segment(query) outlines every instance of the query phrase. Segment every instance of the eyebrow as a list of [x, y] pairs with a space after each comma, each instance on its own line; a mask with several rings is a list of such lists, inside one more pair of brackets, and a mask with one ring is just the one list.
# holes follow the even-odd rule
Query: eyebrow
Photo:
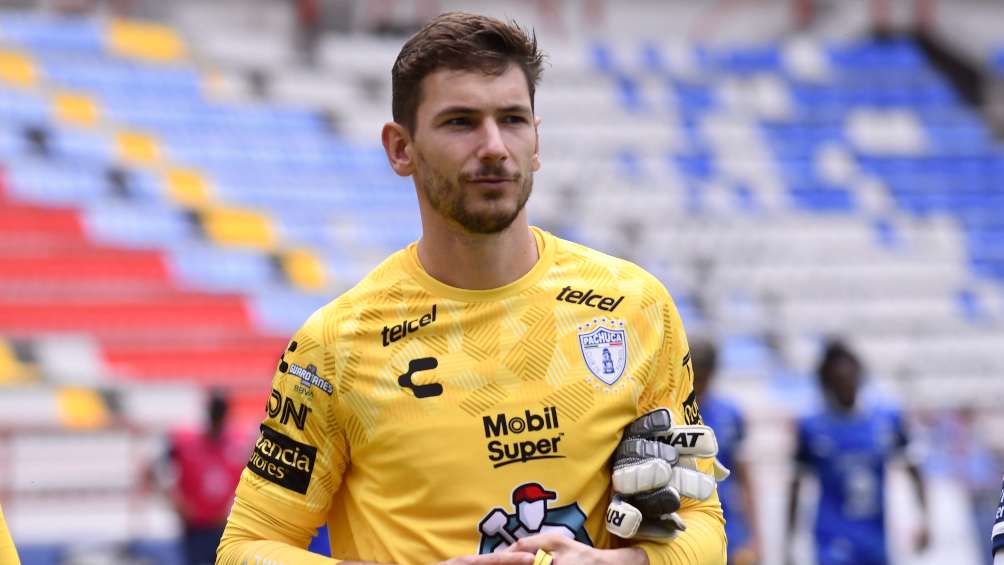
[[[469, 115], [481, 113], [480, 109], [464, 106], [450, 106], [442, 110], [436, 114], [436, 118], [448, 115]], [[531, 107], [521, 104], [516, 104], [503, 107], [497, 110], [500, 113], [519, 113], [532, 114]]]

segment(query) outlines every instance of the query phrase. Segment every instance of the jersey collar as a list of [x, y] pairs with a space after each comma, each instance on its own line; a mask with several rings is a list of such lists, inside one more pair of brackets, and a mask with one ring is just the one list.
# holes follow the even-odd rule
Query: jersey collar
[[531, 270], [518, 279], [506, 285], [492, 289], [477, 290], [463, 289], [442, 283], [427, 273], [418, 258], [417, 242], [413, 242], [407, 247], [404, 260], [406, 269], [419, 285], [431, 294], [440, 297], [465, 302], [484, 302], [493, 301], [515, 295], [535, 285], [550, 268], [554, 261], [556, 242], [553, 235], [532, 225], [530, 229], [534, 237], [538, 253], [538, 260]]

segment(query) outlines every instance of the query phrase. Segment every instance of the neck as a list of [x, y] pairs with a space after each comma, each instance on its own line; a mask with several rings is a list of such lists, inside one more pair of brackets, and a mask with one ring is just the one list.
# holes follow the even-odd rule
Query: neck
[[525, 208], [508, 228], [499, 233], [486, 235], [469, 233], [459, 227], [439, 221], [424, 222], [422, 237], [418, 243], [418, 257], [424, 269], [429, 275], [443, 283], [453, 287], [471, 290], [486, 290], [504, 286], [517, 280], [530, 271], [538, 260], [537, 245], [528, 225]]
[[839, 414], [846, 416], [854, 414], [856, 407], [856, 402], [852, 403], [848, 405], [840, 402], [831, 395], [827, 395], [826, 400], [832, 410]]

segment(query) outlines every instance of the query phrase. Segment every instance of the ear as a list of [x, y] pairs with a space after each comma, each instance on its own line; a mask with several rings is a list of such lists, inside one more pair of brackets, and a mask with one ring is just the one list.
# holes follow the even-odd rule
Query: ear
[[534, 152], [532, 156], [532, 171], [537, 172], [541, 166], [540, 154], [540, 144], [539, 127], [542, 121], [539, 116], [534, 116], [534, 127], [535, 141]]
[[414, 171], [414, 162], [412, 158], [411, 144], [412, 142], [411, 135], [405, 127], [395, 122], [384, 123], [381, 134], [381, 138], [390, 166], [398, 176], [411, 176]]

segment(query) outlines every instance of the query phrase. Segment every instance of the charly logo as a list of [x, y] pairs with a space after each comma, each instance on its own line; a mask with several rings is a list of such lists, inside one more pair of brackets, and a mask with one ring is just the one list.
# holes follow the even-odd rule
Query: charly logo
[[608, 385], [612, 385], [620, 379], [624, 372], [627, 362], [627, 345], [625, 323], [621, 321], [604, 318], [599, 318], [578, 327], [579, 333], [578, 337], [581, 351], [587, 367], [596, 378]]
[[398, 378], [398, 382], [401, 387], [411, 389], [417, 399], [439, 396], [443, 393], [443, 388], [442, 384], [435, 382], [420, 384], [413, 383], [413, 376], [418, 372], [434, 370], [438, 365], [438, 360], [433, 357], [428, 357], [410, 360], [408, 370]]
[[[540, 414], [526, 409], [520, 414], [511, 416], [503, 412], [482, 418], [485, 438], [489, 440], [487, 447], [489, 458], [495, 468], [515, 463], [525, 463], [531, 460], [565, 458], [560, 453], [560, 442], [565, 433], [560, 432], [557, 407], [548, 405]], [[545, 436], [541, 438], [538, 432], [546, 432]]]
[[510, 515], [505, 508], [497, 507], [490, 510], [478, 524], [478, 530], [481, 535], [478, 554], [501, 552], [522, 538], [542, 533], [557, 534], [590, 546], [594, 544], [585, 528], [586, 515], [576, 502], [561, 506], [551, 506], [551, 501], [557, 501], [559, 497], [558, 492], [546, 490], [539, 482], [522, 483], [514, 489], [511, 496], [513, 511]]

